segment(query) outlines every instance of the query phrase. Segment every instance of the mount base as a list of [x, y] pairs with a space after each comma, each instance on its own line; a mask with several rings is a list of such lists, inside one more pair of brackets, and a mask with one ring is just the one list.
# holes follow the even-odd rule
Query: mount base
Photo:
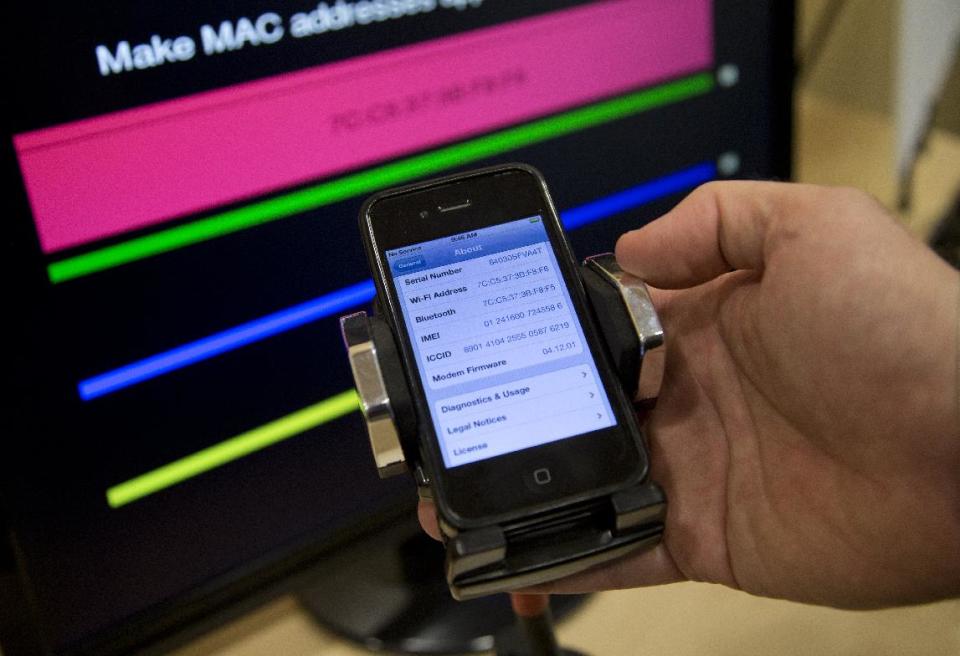
[[[508, 635], [516, 621], [507, 596], [500, 594], [464, 602], [454, 601], [443, 576], [444, 548], [423, 534], [415, 520], [405, 520], [331, 555], [313, 570], [298, 596], [301, 603], [320, 625], [372, 650], [408, 654], [445, 654], [490, 651], [495, 648], [495, 635]], [[554, 615], [561, 618], [580, 605], [586, 596], [554, 596], [552, 606]], [[510, 654], [522, 652], [503, 651], [497, 643], [498, 653]]]

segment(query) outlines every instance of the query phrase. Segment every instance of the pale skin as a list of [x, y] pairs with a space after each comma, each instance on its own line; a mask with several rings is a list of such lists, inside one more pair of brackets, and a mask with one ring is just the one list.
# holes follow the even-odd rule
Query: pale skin
[[[845, 608], [874, 608], [960, 596], [960, 408], [958, 384], [958, 274], [902, 229], [874, 199], [855, 190], [766, 182], [719, 182], [698, 188], [663, 218], [620, 237], [615, 251], [622, 267], [650, 283], [669, 345], [663, 390], [648, 425], [652, 478], [663, 486], [669, 500], [664, 539], [658, 547], [535, 589], [539, 592], [574, 592], [653, 585], [686, 580], [718, 583], [754, 594]], [[422, 502], [419, 515], [426, 532], [438, 537], [434, 508]]]

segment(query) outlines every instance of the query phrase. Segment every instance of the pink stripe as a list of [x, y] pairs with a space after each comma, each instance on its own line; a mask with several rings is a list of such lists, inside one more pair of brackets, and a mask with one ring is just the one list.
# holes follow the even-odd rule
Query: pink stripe
[[712, 62], [711, 0], [617, 0], [575, 8], [222, 89], [17, 135], [14, 141], [44, 251], [48, 253], [380, 161], [539, 116], [710, 66]]

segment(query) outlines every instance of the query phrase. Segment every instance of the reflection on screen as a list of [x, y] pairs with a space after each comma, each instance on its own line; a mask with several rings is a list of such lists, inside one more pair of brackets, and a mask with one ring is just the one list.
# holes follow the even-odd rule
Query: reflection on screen
[[453, 467], [609, 427], [616, 423], [567, 289], [560, 272], [541, 217], [536, 216], [388, 251], [387, 257], [446, 466]]

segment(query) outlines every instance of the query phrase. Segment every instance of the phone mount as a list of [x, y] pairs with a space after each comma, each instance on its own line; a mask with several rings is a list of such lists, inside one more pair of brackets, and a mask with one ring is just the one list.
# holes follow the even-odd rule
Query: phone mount
[[[462, 600], [533, 585], [566, 576], [660, 541], [667, 503], [659, 485], [647, 479], [641, 485], [587, 502], [567, 505], [510, 523], [458, 532], [441, 521], [446, 547], [446, 579], [453, 597]], [[341, 318], [341, 328], [379, 476], [384, 478], [405, 472], [412, 472], [422, 498], [431, 498], [430, 481], [420, 456], [418, 420], [396, 339], [387, 321], [360, 311]], [[580, 267], [580, 276], [609, 358], [628, 397], [636, 399], [642, 412], [650, 407], [659, 393], [665, 362], [664, 333], [645, 284], [621, 269], [611, 253], [588, 257]]]

